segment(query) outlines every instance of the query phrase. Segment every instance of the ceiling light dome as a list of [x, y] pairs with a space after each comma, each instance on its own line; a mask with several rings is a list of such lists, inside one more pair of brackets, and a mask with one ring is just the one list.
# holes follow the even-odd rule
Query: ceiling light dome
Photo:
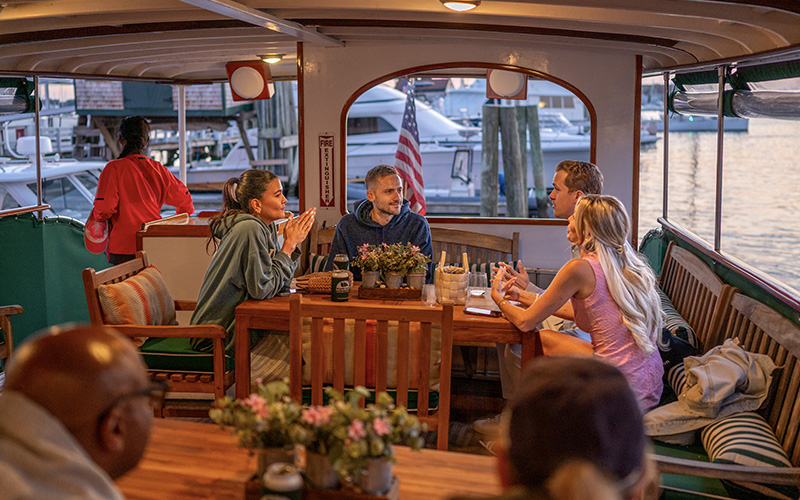
[[481, 0], [440, 0], [441, 3], [447, 8], [451, 10], [459, 12], [463, 12], [471, 10], [475, 8], [481, 4]]
[[261, 58], [265, 63], [269, 64], [273, 64], [281, 61], [283, 57], [283, 54], [267, 54], [269, 55], [265, 55], [261, 56]]

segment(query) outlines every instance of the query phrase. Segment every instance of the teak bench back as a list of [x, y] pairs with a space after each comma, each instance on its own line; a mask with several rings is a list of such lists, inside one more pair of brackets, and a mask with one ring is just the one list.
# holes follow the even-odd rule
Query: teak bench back
[[689, 251], [680, 247], [673, 241], [667, 249], [660, 277], [661, 286], [677, 310], [694, 330], [706, 351], [729, 339], [738, 338], [742, 347], [749, 352], [765, 354], [771, 357], [777, 365], [783, 367], [772, 383], [777, 385], [767, 420], [795, 468], [761, 468], [722, 464], [710, 464], [668, 457], [656, 456], [661, 472], [740, 480], [800, 485], [800, 407], [800, 328], [774, 310], [752, 298], [742, 294], [734, 287], [723, 283], [703, 261]]

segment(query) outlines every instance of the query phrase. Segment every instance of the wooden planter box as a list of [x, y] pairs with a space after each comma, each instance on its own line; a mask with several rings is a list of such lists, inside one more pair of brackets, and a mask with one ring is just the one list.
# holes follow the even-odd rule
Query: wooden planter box
[[410, 288], [391, 289], [389, 288], [370, 288], [358, 287], [358, 299], [364, 299], [387, 300], [412, 300], [421, 301], [422, 289]]

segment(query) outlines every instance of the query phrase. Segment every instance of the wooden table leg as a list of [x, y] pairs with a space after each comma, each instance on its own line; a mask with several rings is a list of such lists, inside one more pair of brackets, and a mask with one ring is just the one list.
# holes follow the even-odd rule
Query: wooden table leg
[[234, 345], [235, 367], [235, 397], [238, 399], [247, 397], [250, 392], [250, 373], [251, 369], [250, 362], [250, 345], [249, 322], [246, 316], [237, 314], [235, 320]]
[[522, 341], [521, 346], [521, 366], [524, 367], [528, 361], [538, 355], [542, 355], [542, 349], [541, 342], [538, 330], [535, 330], [531, 332], [522, 332], [521, 337]]

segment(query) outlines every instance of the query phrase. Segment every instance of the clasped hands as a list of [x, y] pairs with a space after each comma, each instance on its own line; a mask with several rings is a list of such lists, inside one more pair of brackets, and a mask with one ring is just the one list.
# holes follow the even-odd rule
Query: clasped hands
[[316, 208], [312, 207], [303, 212], [301, 215], [295, 218], [292, 212], [285, 211], [284, 214], [287, 219], [283, 229], [284, 242], [281, 251], [290, 255], [307, 236], [315, 220]]

